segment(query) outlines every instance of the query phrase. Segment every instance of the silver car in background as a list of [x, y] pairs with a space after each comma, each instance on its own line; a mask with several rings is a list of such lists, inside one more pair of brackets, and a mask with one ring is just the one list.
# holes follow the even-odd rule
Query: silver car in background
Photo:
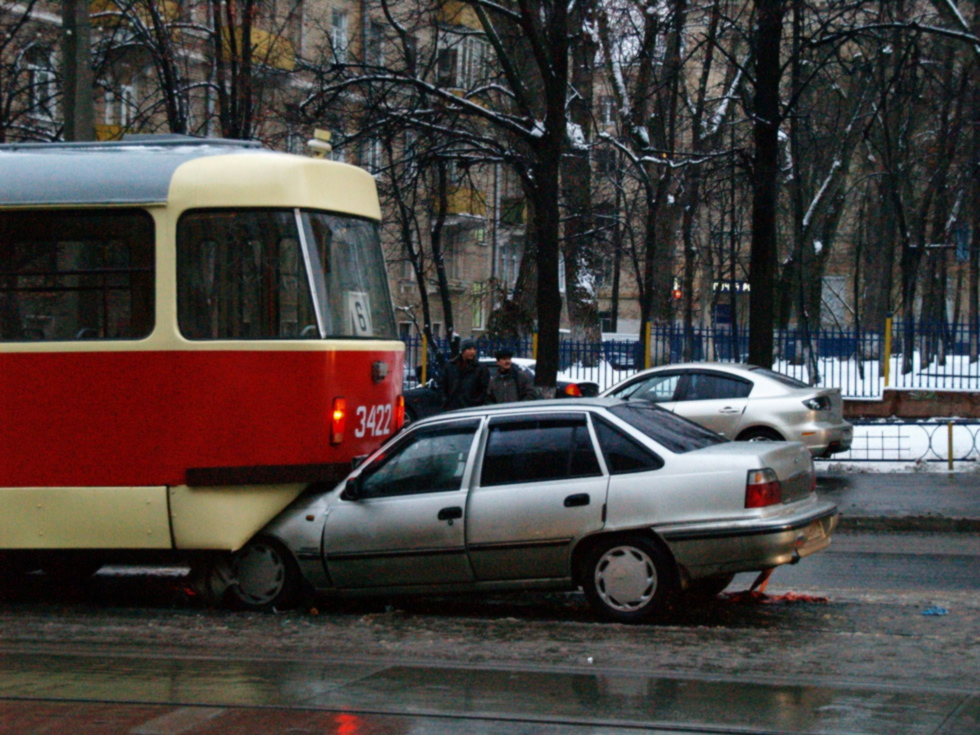
[[663, 366], [643, 371], [602, 392], [602, 396], [649, 401], [731, 439], [738, 440], [799, 441], [806, 445], [812, 456], [824, 458], [850, 449], [854, 427], [843, 418], [843, 404], [840, 389], [814, 387], [788, 376], [752, 365], [721, 363], [688, 363]]
[[282, 606], [295, 599], [302, 580], [320, 594], [339, 595], [446, 593], [538, 588], [583, 589], [591, 605], [605, 619], [632, 624], [655, 617], [677, 593], [717, 594], [738, 572], [766, 570], [796, 561], [826, 547], [839, 520], [836, 505], [817, 499], [812, 459], [800, 443], [734, 443], [646, 402], [598, 398], [513, 403], [454, 411], [419, 422], [381, 447], [334, 490], [303, 495], [235, 556], [230, 575], [231, 591], [241, 604], [254, 609]]

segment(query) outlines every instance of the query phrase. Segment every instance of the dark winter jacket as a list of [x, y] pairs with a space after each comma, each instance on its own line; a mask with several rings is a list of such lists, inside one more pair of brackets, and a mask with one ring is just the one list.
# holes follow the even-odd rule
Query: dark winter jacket
[[486, 400], [490, 379], [489, 368], [476, 361], [466, 362], [460, 356], [447, 364], [441, 384], [444, 396], [443, 408], [447, 410], [482, 405]]
[[533, 380], [530, 373], [513, 364], [508, 372], [502, 372], [499, 368], [494, 371], [490, 379], [488, 394], [488, 402], [493, 403], [502, 403], [536, 399], [537, 396], [533, 384]]

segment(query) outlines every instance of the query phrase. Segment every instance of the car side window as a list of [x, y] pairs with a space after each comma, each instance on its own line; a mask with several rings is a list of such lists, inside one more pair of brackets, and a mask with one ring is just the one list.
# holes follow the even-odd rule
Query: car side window
[[596, 432], [609, 472], [613, 475], [656, 470], [664, 466], [663, 460], [658, 456], [603, 420], [593, 417], [593, 422]]
[[359, 478], [358, 498], [372, 498], [438, 492], [449, 492], [461, 489], [464, 472], [474, 437], [480, 424], [479, 419], [422, 428], [411, 433], [387, 455], [378, 458], [362, 472]]
[[737, 378], [710, 373], [699, 373], [695, 372], [688, 375], [688, 379], [679, 400], [689, 401], [698, 400], [719, 400], [748, 397], [752, 387], [750, 382]]
[[536, 417], [500, 419], [491, 422], [481, 475], [481, 486], [506, 485], [602, 475], [584, 414], [575, 414], [543, 418]]
[[659, 374], [626, 386], [622, 389], [611, 394], [616, 397], [643, 400], [655, 403], [668, 402], [674, 400], [675, 391], [682, 374], [676, 373], [670, 374]]

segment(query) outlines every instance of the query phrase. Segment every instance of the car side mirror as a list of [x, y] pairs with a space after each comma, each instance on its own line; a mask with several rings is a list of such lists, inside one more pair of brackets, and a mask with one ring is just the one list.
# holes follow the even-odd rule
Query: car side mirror
[[346, 485], [340, 496], [342, 500], [354, 501], [358, 500], [360, 493], [360, 476], [350, 477], [346, 482]]

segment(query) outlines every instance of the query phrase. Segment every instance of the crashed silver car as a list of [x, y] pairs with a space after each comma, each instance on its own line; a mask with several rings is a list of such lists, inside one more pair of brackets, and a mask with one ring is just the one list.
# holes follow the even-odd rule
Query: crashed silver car
[[301, 496], [234, 557], [230, 592], [246, 607], [260, 609], [292, 603], [304, 582], [323, 595], [447, 593], [538, 588], [582, 589], [597, 613], [605, 619], [633, 624], [656, 616], [678, 592], [718, 593], [740, 572], [764, 570], [795, 562], [828, 546], [839, 518], [837, 507], [816, 497], [812, 457], [800, 443], [734, 443], [647, 402], [610, 399], [564, 399], [463, 409], [421, 421], [380, 448], [333, 490]]
[[825, 457], [849, 450], [853, 437], [853, 426], [842, 417], [843, 404], [840, 389], [814, 387], [788, 376], [758, 366], [724, 363], [690, 363], [663, 366], [643, 371], [603, 391], [601, 395], [651, 402], [734, 440], [761, 441], [801, 441], [814, 457]]

